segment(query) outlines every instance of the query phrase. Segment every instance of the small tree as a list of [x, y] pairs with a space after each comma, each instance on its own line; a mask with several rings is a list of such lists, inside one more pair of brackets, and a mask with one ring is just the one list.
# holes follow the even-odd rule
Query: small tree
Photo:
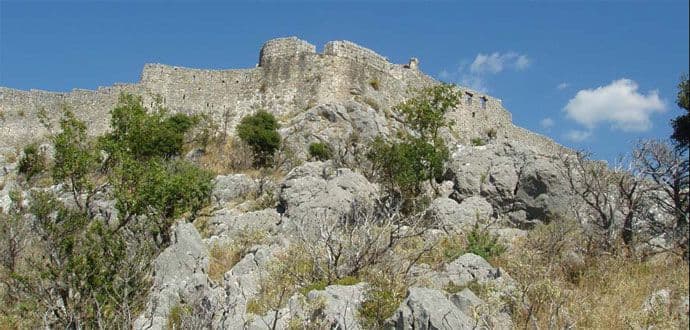
[[32, 143], [24, 148], [24, 152], [22, 157], [19, 161], [18, 168], [18, 172], [25, 175], [28, 182], [31, 178], [41, 173], [47, 169], [46, 159], [45, 154], [41, 151], [36, 143]]
[[275, 152], [280, 146], [281, 142], [281, 138], [278, 132], [279, 124], [273, 115], [262, 110], [252, 115], [247, 116], [242, 119], [237, 127], [238, 136], [251, 147], [255, 155], [255, 165], [261, 167], [268, 165], [272, 162], [273, 156]]
[[687, 150], [690, 146], [690, 82], [687, 75], [681, 77], [681, 81], [678, 86], [677, 105], [681, 108], [685, 110], [685, 114], [680, 115], [671, 121], [674, 131], [671, 137], [677, 144], [678, 148]]
[[406, 202], [405, 211], [411, 211], [409, 203], [422, 192], [422, 183], [427, 180], [433, 185], [434, 180], [440, 179], [444, 169], [444, 165], [449, 157], [449, 152], [444, 142], [439, 135], [440, 128], [450, 126], [444, 115], [456, 106], [460, 100], [459, 91], [452, 85], [442, 84], [420, 90], [416, 96], [394, 107], [405, 115], [405, 125], [411, 131], [402, 133], [401, 141], [391, 143], [387, 142], [381, 137], [377, 137], [371, 144], [367, 156], [373, 164], [374, 171], [392, 193], [399, 194]]
[[[54, 165], [52, 170], [54, 182], [66, 183], [71, 190], [76, 204], [82, 211], [88, 209], [90, 200], [93, 195], [94, 184], [93, 173], [99, 163], [99, 159], [97, 151], [92, 142], [87, 135], [87, 128], [85, 123], [75, 117], [74, 113], [67, 108], [64, 108], [62, 117], [60, 121], [61, 132], [51, 137], [55, 148], [55, 156]], [[86, 198], [82, 197], [83, 192], [87, 194]]]

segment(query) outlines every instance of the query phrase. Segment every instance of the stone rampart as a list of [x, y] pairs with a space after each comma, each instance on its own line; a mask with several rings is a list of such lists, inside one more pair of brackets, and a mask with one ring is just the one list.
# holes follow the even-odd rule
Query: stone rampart
[[[55, 93], [35, 90], [23, 91], [0, 87], [0, 147], [18, 147], [45, 136], [46, 131], [37, 119], [38, 110], [45, 109], [53, 121], [57, 121], [61, 107], [68, 106], [87, 123], [91, 134], [100, 134], [108, 129], [110, 110], [114, 108], [121, 92], [143, 95], [146, 106], [151, 106], [156, 96], [173, 112], [208, 115], [230, 133], [241, 118], [262, 108], [275, 114], [279, 120], [286, 121], [309, 108], [321, 104], [353, 100], [368, 105], [376, 110], [385, 111], [409, 97], [412, 90], [439, 83], [416, 68], [419, 62], [415, 59], [404, 65], [389, 63], [384, 57], [370, 50], [346, 41], [332, 41], [325, 46], [323, 54], [316, 53], [315, 46], [293, 37], [270, 40], [262, 47], [258, 67], [234, 70], [212, 70], [194, 69], [158, 64], [145, 64], [139, 83], [102, 87], [95, 91], [77, 90], [67, 93]], [[511, 115], [503, 107], [498, 99], [461, 87], [464, 96], [462, 104], [448, 116], [457, 123], [455, 129], [461, 136], [460, 140], [467, 142], [472, 138], [485, 136], [492, 128], [499, 139], [512, 139], [518, 135], [543, 144], [554, 144], [550, 140], [529, 135], [527, 131], [515, 129], [511, 121]]]

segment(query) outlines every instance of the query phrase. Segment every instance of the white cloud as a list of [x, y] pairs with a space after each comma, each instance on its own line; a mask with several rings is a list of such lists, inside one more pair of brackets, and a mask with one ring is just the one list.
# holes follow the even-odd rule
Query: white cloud
[[555, 125], [555, 121], [551, 118], [547, 117], [545, 118], [543, 118], [540, 122], [540, 126], [545, 129], [549, 129]]
[[659, 98], [658, 91], [650, 91], [645, 95], [638, 92], [638, 83], [628, 79], [619, 79], [606, 86], [590, 89], [580, 90], [568, 103], [564, 108], [567, 117], [591, 130], [600, 123], [610, 123], [612, 128], [624, 131], [645, 131], [650, 129], [652, 125], [650, 116], [657, 112], [664, 112], [666, 107], [663, 101]]
[[590, 138], [593, 132], [589, 131], [575, 130], [571, 130], [565, 134], [565, 138], [572, 141], [577, 142], [581, 142]]
[[515, 52], [499, 53], [501, 52], [495, 52], [491, 54], [478, 54], [470, 66], [470, 70], [472, 73], [479, 74], [487, 73], [496, 74], [501, 72], [505, 69], [513, 69], [517, 71], [521, 71], [525, 69], [529, 66], [530, 62], [526, 55], [522, 55]]
[[559, 84], [558, 84], [556, 88], [559, 90], [563, 90], [567, 88], [568, 86], [569, 88], [569, 84], [567, 82], [563, 82]]
[[487, 93], [489, 89], [487, 85], [488, 76], [498, 74], [509, 69], [516, 71], [520, 71], [524, 70], [530, 66], [531, 60], [525, 55], [514, 52], [501, 53], [495, 52], [490, 54], [477, 54], [475, 58], [471, 63], [465, 60], [454, 70], [442, 70], [438, 75], [440, 80], [455, 82], [459, 84], [481, 92]]

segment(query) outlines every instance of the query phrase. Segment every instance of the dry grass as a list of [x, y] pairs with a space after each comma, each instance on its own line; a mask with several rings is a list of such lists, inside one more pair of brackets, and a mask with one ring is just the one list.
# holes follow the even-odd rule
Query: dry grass
[[253, 170], [253, 154], [251, 148], [245, 143], [238, 139], [230, 138], [224, 140], [215, 141], [207, 146], [205, 153], [199, 158], [199, 165], [203, 168], [212, 172], [218, 175], [249, 171]]
[[210, 279], [218, 283], [222, 281], [225, 273], [241, 260], [250, 248], [255, 245], [259, 244], [265, 240], [267, 236], [267, 232], [256, 230], [249, 230], [242, 233], [230, 243], [220, 244], [214, 244], [210, 249], [210, 259], [208, 275]]
[[[519, 295], [514, 302], [515, 312], [513, 318], [517, 327], [544, 328], [584, 328], [605, 329], [646, 328], [650, 326], [661, 329], [676, 328], [687, 328], [687, 313], [684, 317], [679, 310], [678, 302], [688, 295], [688, 264], [674, 256], [660, 257], [653, 260], [642, 261], [622, 256], [598, 255], [575, 257], [576, 253], [584, 250], [581, 245], [583, 240], [578, 229], [566, 222], [558, 222], [536, 228], [514, 249], [493, 261], [504, 269], [518, 282]], [[657, 310], [644, 312], [642, 308], [644, 301], [655, 292], [662, 289], [670, 290], [672, 303]]]

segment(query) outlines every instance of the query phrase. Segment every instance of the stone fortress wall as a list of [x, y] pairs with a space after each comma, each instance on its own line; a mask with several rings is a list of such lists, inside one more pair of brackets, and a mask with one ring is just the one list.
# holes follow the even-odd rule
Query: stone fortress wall
[[[36, 90], [24, 91], [0, 87], [0, 147], [18, 147], [45, 136], [47, 132], [37, 119], [38, 109], [45, 109], [53, 121], [58, 119], [61, 106], [68, 105], [78, 117], [86, 121], [92, 134], [98, 134], [108, 130], [109, 112], [116, 105], [119, 94], [123, 92], [143, 95], [146, 105], [152, 105], [154, 98], [159, 95], [164, 105], [174, 112], [210, 115], [222, 128], [232, 131], [240, 118], [259, 109], [265, 109], [275, 114], [279, 120], [286, 120], [301, 112], [318, 104], [356, 100], [383, 112], [410, 96], [414, 89], [432, 85], [438, 82], [418, 70], [418, 60], [412, 59], [408, 64], [394, 64], [375, 52], [347, 41], [331, 41], [325, 45], [323, 53], [318, 53], [315, 46], [293, 37], [268, 40], [261, 49], [258, 64], [255, 68], [232, 70], [209, 70], [185, 68], [160, 64], [146, 64], [139, 83], [121, 84], [96, 90], [74, 90], [68, 93], [54, 93]], [[461, 87], [464, 97], [461, 107], [449, 115], [455, 122], [461, 141], [468, 142], [472, 138], [485, 136], [489, 129], [496, 129], [497, 139], [517, 139], [550, 148], [557, 145], [549, 139], [514, 126], [509, 112], [504, 109], [499, 99]]]

